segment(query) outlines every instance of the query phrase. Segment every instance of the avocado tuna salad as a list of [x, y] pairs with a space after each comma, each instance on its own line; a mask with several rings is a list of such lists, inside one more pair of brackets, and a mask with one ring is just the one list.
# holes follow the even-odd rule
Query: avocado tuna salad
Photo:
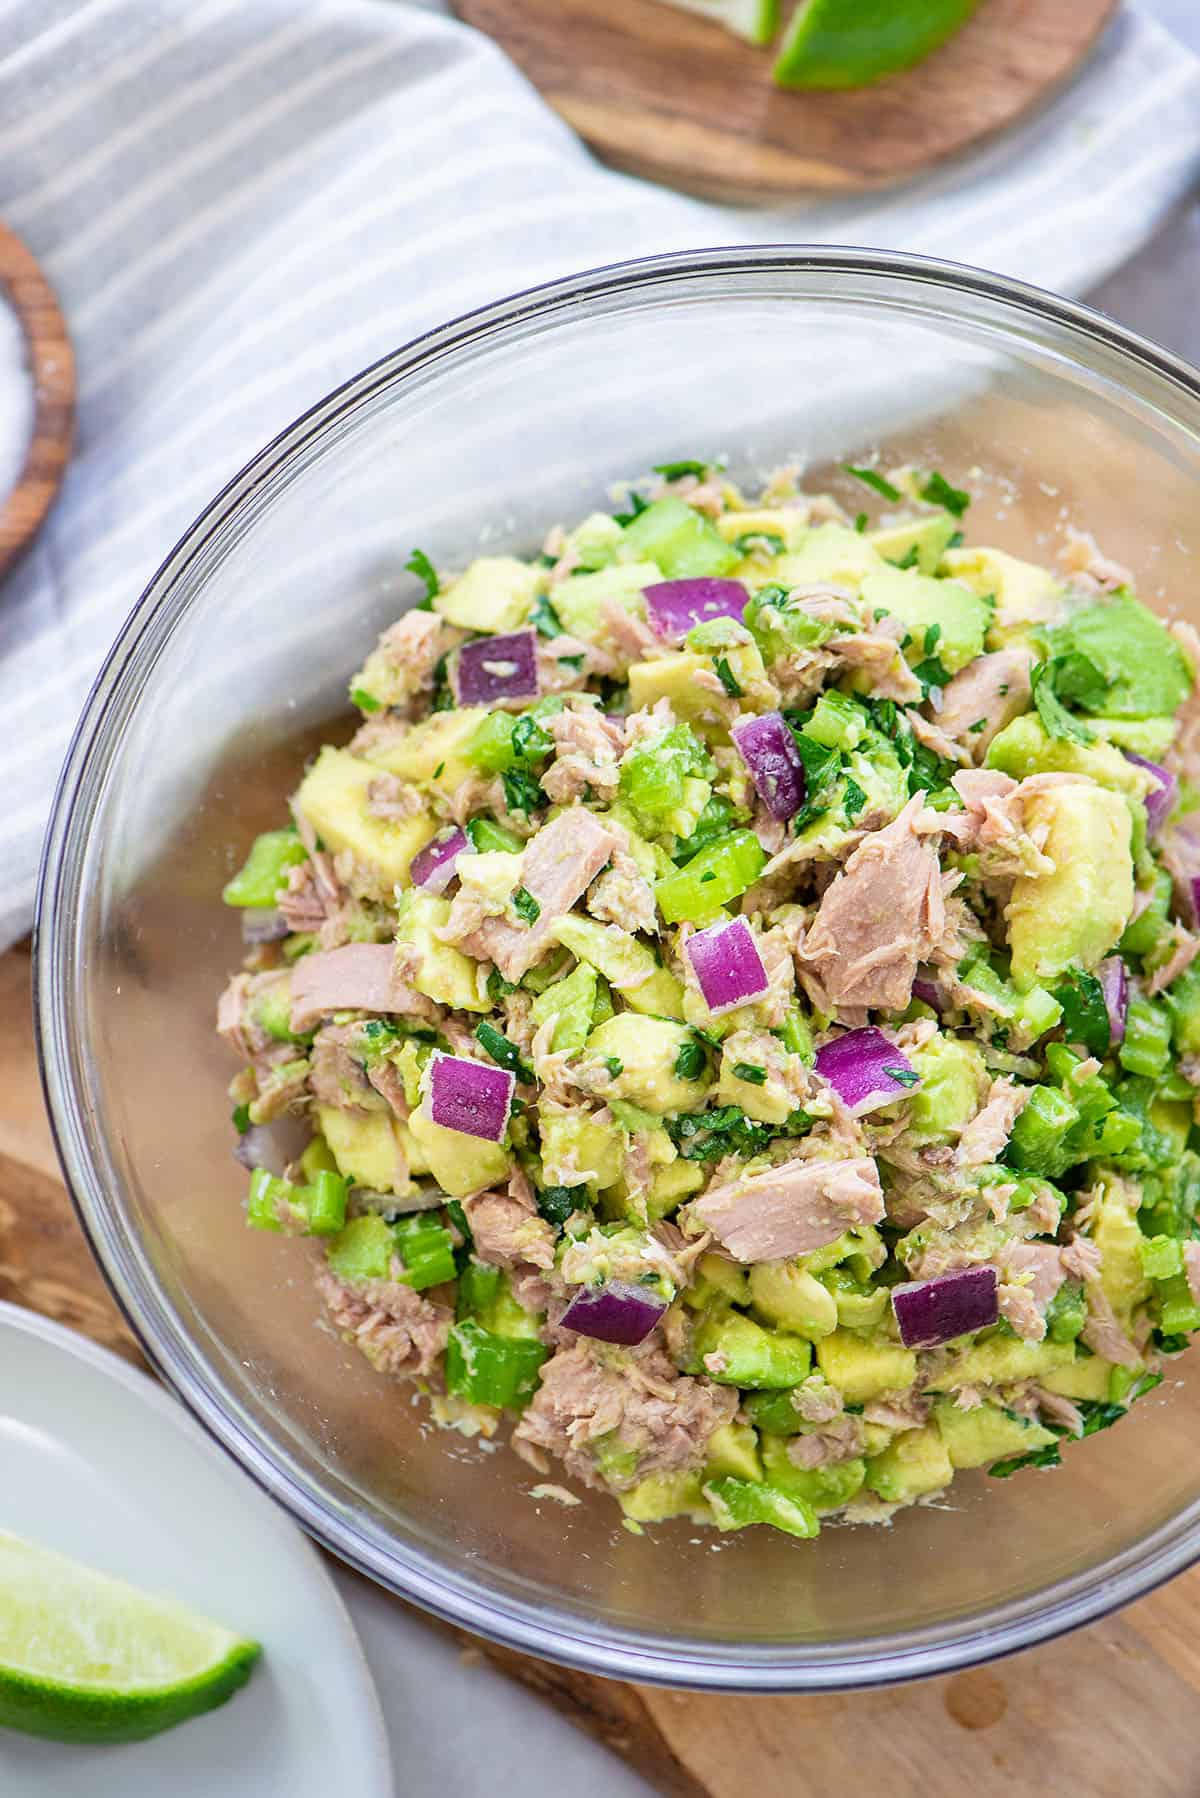
[[241, 911], [246, 958], [219, 1001], [218, 1031], [243, 1063], [230, 1088], [251, 1227], [308, 1238], [326, 1327], [391, 1380], [415, 1381], [439, 1426], [487, 1439], [502, 1431], [533, 1470], [612, 1493], [632, 1530], [679, 1515], [727, 1531], [759, 1524], [811, 1539], [824, 1521], [880, 1521], [978, 1467], [997, 1477], [1056, 1466], [1066, 1445], [1119, 1421], [1200, 1328], [1200, 639], [1150, 611], [1090, 537], [1069, 529], [1050, 567], [968, 541], [969, 496], [936, 471], [850, 467], [831, 484], [863, 495], [858, 513], [782, 471], [751, 498], [714, 466], [666, 465], [526, 559], [485, 554], [453, 574], [416, 550], [408, 565], [425, 594], [385, 633], [349, 685], [362, 724], [309, 763], [280, 826], [257, 838], [223, 898]]

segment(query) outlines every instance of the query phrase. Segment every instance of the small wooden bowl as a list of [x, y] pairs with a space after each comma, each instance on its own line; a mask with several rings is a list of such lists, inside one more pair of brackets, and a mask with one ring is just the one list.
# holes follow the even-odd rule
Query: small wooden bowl
[[0, 222], [0, 303], [9, 302], [21, 326], [35, 399], [31, 438], [16, 486], [0, 506], [0, 578], [10, 570], [36, 537], [59, 490], [73, 443], [75, 400], [75, 359], [65, 323], [54, 294], [36, 260], [21, 241]]

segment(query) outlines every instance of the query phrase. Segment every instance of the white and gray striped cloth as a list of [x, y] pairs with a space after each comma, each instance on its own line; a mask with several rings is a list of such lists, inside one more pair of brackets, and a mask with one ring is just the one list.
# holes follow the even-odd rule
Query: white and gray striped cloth
[[[924, 251], [987, 265], [1066, 292], [1084, 292], [1139, 245], [1200, 165], [1200, 63], [1146, 18], [1123, 12], [1080, 81], [1028, 124], [945, 171], [895, 193], [763, 212], [710, 207], [601, 170], [490, 42], [432, 12], [383, 0], [0, 0], [0, 214], [25, 238], [57, 286], [77, 345], [80, 388], [78, 453], [59, 504], [35, 551], [0, 590], [0, 710], [6, 802], [0, 815], [0, 947], [29, 928], [38, 852], [54, 779], [84, 694], [119, 624], [166, 549], [240, 463], [325, 391], [411, 336], [470, 307], [570, 271], [651, 251], [743, 241], [834, 241]], [[0, 330], [0, 416], [24, 417], [15, 368]]]

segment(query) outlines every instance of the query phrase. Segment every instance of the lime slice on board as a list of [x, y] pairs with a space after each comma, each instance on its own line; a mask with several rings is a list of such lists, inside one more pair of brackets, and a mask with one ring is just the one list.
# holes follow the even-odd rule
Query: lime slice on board
[[66, 1743], [116, 1743], [143, 1739], [222, 1704], [247, 1680], [260, 1652], [258, 1645], [168, 1600], [160, 1599], [8, 1533], [0, 1531], [0, 1725]]
[[801, 0], [787, 27], [773, 72], [776, 83], [789, 88], [840, 89], [859, 87], [911, 67], [943, 43], [964, 24], [976, 8], [979, 0]]
[[710, 19], [736, 35], [760, 47], [769, 44], [778, 29], [780, 0], [667, 0], [681, 9]]

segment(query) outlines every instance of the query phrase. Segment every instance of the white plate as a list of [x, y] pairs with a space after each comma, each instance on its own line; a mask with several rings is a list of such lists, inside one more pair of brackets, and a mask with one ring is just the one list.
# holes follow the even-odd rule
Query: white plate
[[387, 1740], [372, 1680], [348, 1615], [318, 1554], [299, 1530], [222, 1454], [165, 1391], [112, 1354], [20, 1308], [0, 1302], [0, 1526], [187, 1604], [262, 1642], [264, 1655], [248, 1686], [218, 1710], [144, 1743], [112, 1748], [69, 1748], [0, 1730], [0, 1793], [63, 1798], [320, 1798], [395, 1798]]

